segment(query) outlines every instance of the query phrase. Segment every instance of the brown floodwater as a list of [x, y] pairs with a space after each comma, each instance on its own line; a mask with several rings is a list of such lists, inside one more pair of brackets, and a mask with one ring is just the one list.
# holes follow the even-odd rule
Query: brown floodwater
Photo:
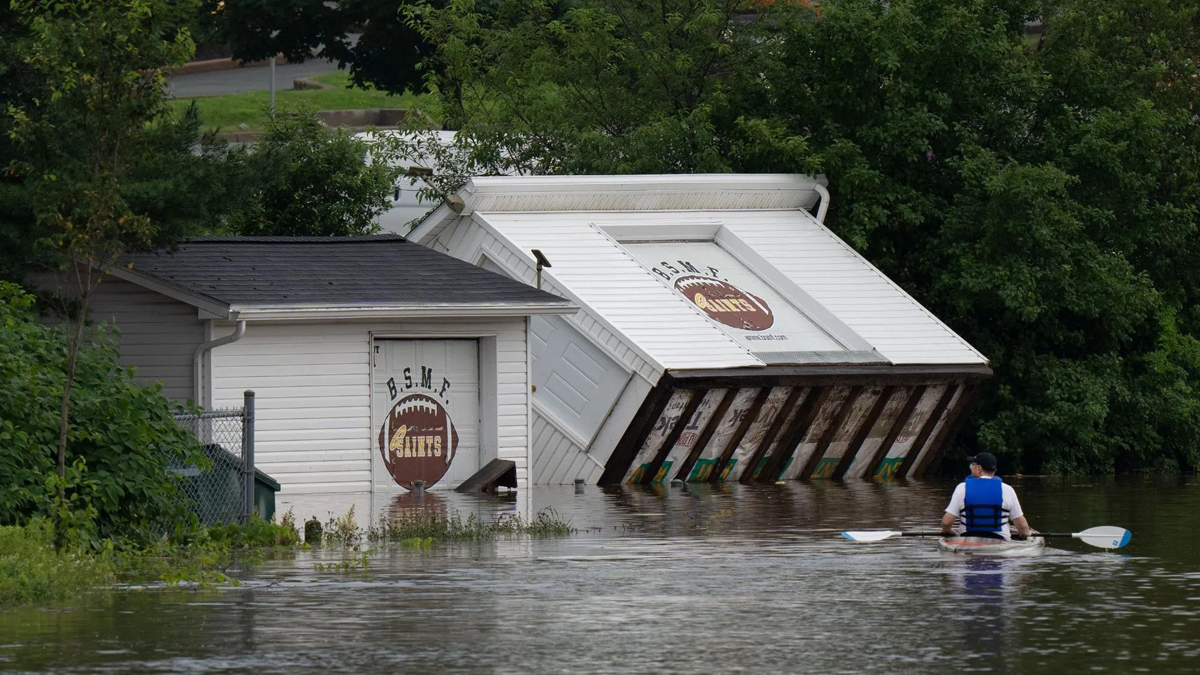
[[[1119, 552], [1101, 552], [1079, 542], [1056, 540], [1045, 555], [1030, 559], [985, 560], [939, 553], [931, 540], [910, 538], [866, 545], [843, 541], [836, 532], [852, 527], [935, 527], [953, 482], [670, 486], [659, 489], [536, 488], [526, 509], [553, 508], [580, 532], [568, 538], [437, 545], [427, 551], [393, 548], [373, 554], [367, 572], [325, 573], [315, 567], [337, 557], [319, 550], [268, 562], [240, 576], [243, 586], [216, 590], [120, 589], [95, 593], [65, 606], [0, 611], [0, 670], [203, 672], [213, 671], [502, 672], [1031, 672], [1200, 672], [1200, 482], [1195, 479], [1013, 479], [1033, 526], [1045, 531], [1075, 531], [1099, 524], [1131, 529], [1133, 542]], [[492, 514], [523, 508], [511, 499], [430, 493], [421, 500], [401, 496], [384, 509], [397, 518], [415, 510]]]

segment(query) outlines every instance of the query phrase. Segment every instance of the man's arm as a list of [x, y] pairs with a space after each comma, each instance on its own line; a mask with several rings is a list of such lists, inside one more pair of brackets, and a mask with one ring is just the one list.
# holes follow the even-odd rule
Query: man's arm
[[943, 514], [941, 528], [943, 534], [953, 534], [952, 529], [958, 519], [958, 515], [963, 511], [965, 500], [965, 483], [959, 483], [952, 494], [950, 502], [947, 506]]
[[1012, 524], [1016, 527], [1018, 535], [1022, 538], [1028, 537], [1028, 536], [1037, 532], [1033, 530], [1026, 519], [1023, 515], [1013, 519]]
[[941, 528], [942, 534], [947, 535], [954, 534], [952, 530], [956, 520], [956, 518], [951, 512], [944, 512], [941, 523]]

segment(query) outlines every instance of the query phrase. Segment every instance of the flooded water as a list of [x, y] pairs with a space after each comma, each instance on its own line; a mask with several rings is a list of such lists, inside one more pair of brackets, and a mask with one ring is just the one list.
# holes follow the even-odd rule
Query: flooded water
[[[314, 565], [329, 556], [318, 551], [268, 563], [243, 576], [244, 586], [213, 591], [133, 590], [99, 593], [64, 607], [0, 612], [0, 668], [20, 670], [197, 672], [201, 671], [660, 672], [955, 672], [962, 671], [1071, 672], [1197, 672], [1200, 668], [1200, 484], [1194, 479], [1072, 481], [1027, 479], [1014, 481], [1033, 526], [1044, 531], [1070, 531], [1098, 525], [1127, 526], [1134, 534], [1131, 545], [1116, 554], [1057, 539], [1045, 555], [1032, 559], [983, 560], [938, 553], [932, 540], [906, 539], [867, 545], [845, 542], [835, 533], [846, 528], [935, 527], [953, 483], [735, 485], [673, 486], [659, 490], [537, 489], [528, 508], [553, 507], [582, 532], [566, 539], [500, 541], [378, 553], [366, 573], [319, 573]], [[420, 503], [403, 496], [388, 508], [395, 515], [422, 508], [468, 513], [512, 511], [511, 501], [430, 493]]]

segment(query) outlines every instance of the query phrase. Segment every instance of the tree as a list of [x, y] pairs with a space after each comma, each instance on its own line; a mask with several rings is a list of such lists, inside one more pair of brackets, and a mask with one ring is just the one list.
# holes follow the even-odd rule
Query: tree
[[[163, 107], [153, 121], [121, 145], [127, 165], [116, 187], [132, 212], [147, 217], [167, 241], [213, 228], [231, 204], [239, 203], [248, 194], [241, 155], [216, 139], [215, 133], [202, 134], [197, 109], [190, 107], [176, 114]], [[6, 103], [0, 110], [0, 278], [21, 282], [30, 272], [43, 272], [61, 263], [61, 251], [50, 244], [57, 225], [37, 217], [34, 204], [47, 191], [41, 173], [57, 174], [53, 165], [60, 159], [68, 164], [77, 160], [72, 150], [55, 155], [16, 127], [23, 111], [33, 111], [39, 122], [51, 123], [41, 105], [52, 98], [55, 80], [40, 73], [38, 64], [29, 58], [33, 40], [28, 13], [4, 3], [0, 8], [0, 99]], [[178, 14], [193, 7], [192, 3], [176, 3]], [[56, 106], [61, 112], [70, 103], [56, 100]]]
[[423, 75], [418, 66], [432, 51], [431, 47], [404, 18], [401, 0], [344, 0], [334, 3], [317, 0], [239, 0], [233, 3], [222, 0], [204, 0], [200, 22], [212, 36], [231, 44], [235, 58], [244, 62], [265, 59], [281, 53], [292, 62], [314, 57], [336, 60], [343, 67], [348, 66], [352, 82], [361, 87], [374, 87], [393, 93], [424, 90]]
[[[960, 441], [972, 449], [993, 451], [1012, 470], [1066, 472], [1200, 468], [1200, 282], [1195, 261], [1200, 250], [1200, 89], [1195, 83], [1200, 43], [1200, 12], [1195, 0], [969, 0], [825, 0], [818, 12], [800, 3], [762, 3], [762, 9], [720, 0], [669, 0], [653, 5], [622, 0], [592, 0], [572, 4], [505, 2], [491, 15], [466, 0], [441, 7], [417, 3], [407, 14], [437, 51], [426, 70], [478, 166], [538, 173], [791, 171], [827, 174], [833, 198], [827, 224], [988, 356], [996, 373]], [[1045, 22], [1045, 36], [1031, 45], [1025, 27], [1036, 16]]]
[[79, 354], [84, 341], [91, 293], [102, 278], [104, 267], [114, 264], [125, 249], [161, 246], [177, 235], [132, 209], [119, 188], [133, 163], [130, 158], [146, 143], [148, 127], [165, 113], [164, 68], [185, 62], [194, 48], [187, 33], [176, 29], [178, 19], [195, 8], [185, 0], [119, 0], [42, 3], [31, 0], [14, 0], [12, 7], [27, 37], [18, 48], [24, 67], [44, 84], [44, 94], [10, 104], [7, 111], [17, 154], [8, 171], [24, 180], [45, 246], [61, 271], [73, 279], [76, 293], [68, 327], [65, 373], [60, 403], [56, 467], [59, 503], [66, 499], [66, 454], [71, 429], [70, 407]]
[[0, 525], [24, 524], [37, 517], [55, 517], [59, 521], [61, 537], [74, 527], [78, 534], [140, 538], [155, 537], [188, 519], [186, 500], [169, 468], [205, 462], [197, 440], [173, 420], [171, 403], [162, 395], [160, 385], [145, 387], [133, 382], [132, 372], [118, 365], [116, 348], [107, 329], [90, 330], [76, 357], [78, 389], [71, 415], [75, 422], [66, 457], [68, 481], [72, 487], [65, 509], [57, 485], [46, 477], [55, 475], [60, 421], [55, 410], [66, 380], [67, 343], [61, 332], [41, 324], [35, 312], [35, 299], [14, 284], [0, 281], [0, 418]]
[[224, 230], [243, 235], [325, 236], [367, 234], [376, 230], [375, 220], [389, 205], [395, 181], [400, 172], [398, 165], [387, 161], [388, 155], [380, 153], [373, 162], [368, 159], [370, 146], [345, 131], [328, 129], [308, 110], [279, 110], [270, 120], [265, 134], [245, 158], [247, 167], [245, 174], [250, 193], [226, 217]]
[[406, 8], [409, 20], [420, 26], [425, 40], [439, 47], [426, 69], [431, 85], [442, 95], [444, 124], [464, 130], [477, 144], [509, 159], [515, 169], [547, 173], [658, 173], [731, 170], [730, 160], [721, 150], [715, 116], [727, 105], [727, 73], [761, 71], [762, 52], [758, 47], [770, 32], [772, 13], [746, 13], [739, 0], [703, 0], [699, 2], [670, 2], [655, 7], [632, 0], [606, 2], [562, 3], [502, 2], [493, 17], [470, 2], [450, 3], [443, 10], [428, 2]]

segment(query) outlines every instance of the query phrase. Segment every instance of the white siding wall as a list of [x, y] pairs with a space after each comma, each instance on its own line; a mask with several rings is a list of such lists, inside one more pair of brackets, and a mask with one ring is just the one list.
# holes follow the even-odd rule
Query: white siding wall
[[581, 446], [560, 429], [543, 414], [535, 409], [533, 421], [533, 483], [546, 485], [571, 484], [579, 477], [590, 483], [595, 483], [603, 472], [603, 467], [589, 458]]
[[164, 395], [173, 400], [184, 401], [193, 396], [192, 354], [196, 346], [203, 342], [204, 330], [196, 308], [125, 281], [109, 276], [98, 286], [92, 297], [92, 321], [113, 323], [120, 331], [120, 363], [125, 366], [136, 366], [136, 380], [142, 383], [162, 382]]
[[[283, 493], [369, 491], [375, 422], [371, 419], [369, 350], [372, 332], [378, 337], [471, 337], [496, 336], [497, 366], [497, 456], [516, 462], [519, 489], [528, 485], [529, 434], [526, 323], [524, 318], [469, 322], [437, 321], [358, 322], [307, 324], [248, 323], [245, 338], [213, 350], [214, 407], [240, 407], [244, 390], [256, 391], [256, 464], [281, 483]], [[214, 327], [214, 337], [231, 333], [232, 325]]]

